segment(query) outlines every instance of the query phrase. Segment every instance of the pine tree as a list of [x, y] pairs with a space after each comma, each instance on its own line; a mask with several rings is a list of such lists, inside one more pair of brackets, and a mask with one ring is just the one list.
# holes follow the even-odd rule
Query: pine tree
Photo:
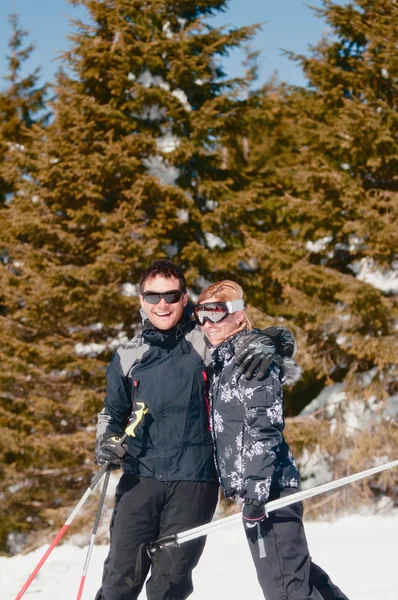
[[[342, 7], [327, 0], [319, 12], [331, 26], [335, 37], [321, 42], [309, 58], [299, 57], [309, 82], [308, 92], [299, 94], [297, 101], [291, 96], [290, 106], [295, 112], [302, 133], [296, 137], [296, 164], [291, 166], [294, 185], [291, 189], [295, 226], [299, 227], [300, 236], [310, 251], [309, 260], [312, 269], [324, 272], [335, 314], [330, 320], [324, 344], [317, 340], [317, 348], [329, 358], [329, 370], [334, 367], [333, 379], [341, 379], [345, 374], [377, 367], [379, 376], [390, 375], [380, 383], [387, 393], [394, 393], [392, 366], [395, 362], [394, 323], [396, 312], [392, 288], [384, 293], [357, 277], [359, 270], [393, 270], [396, 262], [398, 204], [397, 170], [398, 148], [396, 135], [397, 109], [397, 67], [395, 46], [398, 32], [397, 20], [398, 8], [394, 3], [382, 1], [357, 1]], [[303, 198], [306, 202], [294, 203], [295, 198]]]
[[62, 56], [69, 70], [58, 74], [52, 111], [54, 116], [46, 131], [33, 124], [31, 142], [23, 155], [16, 192], [6, 211], [5, 245], [12, 250], [2, 273], [5, 288], [2, 324], [14, 352], [0, 381], [3, 423], [10, 429], [1, 439], [2, 489], [5, 495], [6, 517], [2, 524], [1, 545], [6, 552], [9, 532], [37, 529], [52, 520], [62, 523], [67, 505], [79, 497], [91, 477], [94, 442], [93, 426], [103, 398], [106, 365], [114, 349], [135, 332], [138, 300], [128, 294], [152, 259], [171, 255], [185, 267], [192, 286], [197, 280], [206, 238], [201, 225], [211, 199], [234, 192], [221, 163], [220, 132], [235, 126], [240, 100], [235, 95], [245, 82], [226, 79], [220, 60], [233, 48], [253, 36], [256, 26], [224, 30], [211, 28], [206, 18], [226, 8], [223, 0], [178, 1], [150, 0], [87, 0], [71, 4], [84, 4], [90, 12], [90, 25], [77, 21], [71, 49]]
[[[23, 387], [27, 388], [31, 370], [27, 356], [27, 346], [18, 339], [18, 324], [13, 321], [13, 316], [20, 308], [20, 298], [14, 294], [15, 284], [21, 274], [18, 258], [19, 253], [15, 246], [16, 241], [6, 234], [10, 227], [10, 223], [8, 219], [10, 206], [15, 199], [24, 159], [24, 155], [31, 142], [30, 130], [35, 123], [38, 128], [43, 128], [47, 122], [46, 101], [47, 85], [39, 85], [40, 69], [26, 76], [22, 74], [25, 63], [32, 54], [34, 48], [33, 44], [23, 45], [27, 34], [20, 26], [17, 15], [11, 15], [9, 20], [12, 32], [9, 44], [8, 73], [4, 78], [7, 83], [6, 88], [0, 92], [0, 228], [1, 232], [0, 255], [0, 327], [2, 343], [0, 353], [2, 368], [0, 379], [0, 429], [1, 435], [0, 450], [1, 458], [0, 477], [1, 485], [7, 487], [9, 495], [18, 494], [12, 485], [15, 481], [14, 472], [15, 460], [19, 457], [19, 464], [23, 464], [23, 441], [25, 433], [30, 430], [29, 417], [31, 406], [27, 409], [27, 417], [22, 419], [21, 414], [27, 406], [24, 399]], [[16, 509], [10, 512], [8, 500], [3, 505], [0, 529], [0, 548], [7, 548], [7, 534], [14, 529], [14, 525], [23, 522], [22, 528], [27, 525], [27, 516], [20, 497], [16, 503]], [[13, 432], [17, 423], [22, 425], [19, 429], [19, 437], [14, 436]], [[26, 489], [24, 483], [20, 480], [17, 486]]]
[[25, 63], [30, 57], [34, 49], [34, 44], [24, 45], [24, 40], [29, 33], [21, 29], [17, 15], [11, 15], [9, 19], [12, 30], [12, 34], [9, 42], [8, 73], [4, 78], [7, 83], [6, 89], [0, 93], [0, 203], [4, 204], [7, 194], [13, 193], [13, 179], [15, 175], [10, 167], [14, 161], [8, 161], [8, 154], [23, 151], [25, 145], [29, 139], [29, 130], [34, 123], [44, 125], [47, 119], [47, 115], [45, 111], [45, 101], [47, 86], [38, 86], [40, 74], [39, 68], [27, 76], [22, 76], [22, 70]]

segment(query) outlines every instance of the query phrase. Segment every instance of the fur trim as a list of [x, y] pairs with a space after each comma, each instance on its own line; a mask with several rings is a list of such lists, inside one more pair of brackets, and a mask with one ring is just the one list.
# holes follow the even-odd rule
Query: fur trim
[[297, 382], [301, 378], [302, 372], [302, 368], [293, 359], [288, 357], [283, 358], [282, 368], [285, 379], [285, 383], [289, 385]]

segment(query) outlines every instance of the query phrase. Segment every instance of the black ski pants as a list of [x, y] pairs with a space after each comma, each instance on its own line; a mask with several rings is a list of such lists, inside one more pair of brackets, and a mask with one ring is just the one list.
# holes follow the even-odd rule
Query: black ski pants
[[110, 531], [110, 550], [104, 565], [102, 586], [96, 596], [96, 600], [137, 600], [151, 567], [151, 575], [146, 584], [147, 600], [184, 600], [193, 592], [192, 571], [197, 564], [204, 548], [205, 537], [182, 544], [179, 548], [173, 548], [157, 553], [151, 562], [143, 546], [161, 537], [177, 533], [208, 522], [212, 519], [218, 501], [218, 487], [217, 483], [184, 481], [170, 482], [162, 482], [149, 478], [123, 474], [116, 490], [116, 496]]
[[[309, 552], [302, 519], [303, 515], [303, 508], [301, 503], [296, 503], [271, 513], [264, 521], [251, 527], [244, 523], [245, 531], [256, 570], [258, 579], [266, 600], [349, 600], [341, 590], [333, 584], [326, 572], [312, 562]], [[271, 500], [295, 493], [297, 490], [288, 489], [271, 494]]]

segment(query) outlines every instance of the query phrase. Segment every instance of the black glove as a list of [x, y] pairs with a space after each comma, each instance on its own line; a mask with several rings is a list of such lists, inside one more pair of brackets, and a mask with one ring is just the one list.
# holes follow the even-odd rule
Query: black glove
[[250, 498], [246, 498], [242, 513], [243, 520], [246, 526], [251, 527], [267, 518], [268, 516], [265, 503]]
[[109, 469], [114, 470], [120, 468], [128, 448], [127, 444], [120, 445], [120, 438], [113, 434], [109, 433], [108, 434], [104, 434], [97, 440], [96, 449], [96, 458], [95, 463], [101, 466], [105, 463], [109, 461]]
[[245, 336], [236, 344], [235, 351], [236, 362], [239, 367], [238, 371], [248, 379], [252, 379], [254, 375], [259, 379], [264, 378], [267, 371], [274, 357], [276, 350], [273, 338], [262, 332], [260, 333], [251, 333]]

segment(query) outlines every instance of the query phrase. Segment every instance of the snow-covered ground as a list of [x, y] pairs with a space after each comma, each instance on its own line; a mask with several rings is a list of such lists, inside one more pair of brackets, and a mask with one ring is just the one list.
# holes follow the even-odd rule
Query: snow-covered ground
[[[398, 514], [391, 516], [352, 516], [342, 518], [332, 523], [306, 522], [307, 536], [314, 561], [328, 571], [332, 578], [345, 592], [351, 600], [398, 600], [397, 566], [398, 552]], [[191, 600], [209, 600], [222, 597], [236, 600], [262, 600], [263, 596], [258, 585], [241, 527], [240, 522], [210, 535], [201, 561], [194, 573], [195, 590]], [[24, 596], [28, 600], [72, 600], [76, 598], [87, 549], [67, 543], [55, 549]], [[43, 548], [24, 556], [20, 555], [10, 558], [0, 558], [0, 600], [13, 600], [47, 548]], [[102, 564], [108, 551], [106, 546], [98, 546], [94, 550], [82, 600], [93, 600], [101, 581]], [[139, 598], [145, 598], [145, 591]]]

